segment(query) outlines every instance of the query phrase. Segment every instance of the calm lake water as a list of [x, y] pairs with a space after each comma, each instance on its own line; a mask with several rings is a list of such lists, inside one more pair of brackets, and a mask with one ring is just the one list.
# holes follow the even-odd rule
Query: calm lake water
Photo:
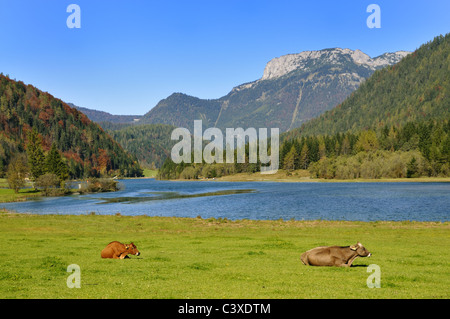
[[109, 214], [189, 217], [241, 219], [263, 219], [274, 220], [278, 219], [313, 220], [318, 219], [364, 221], [387, 220], [450, 221], [450, 183], [288, 183], [266, 182], [231, 182], [201, 181], [191, 182], [157, 181], [153, 179], [120, 180], [123, 189], [117, 192], [38, 199], [25, 202], [0, 204], [0, 207], [24, 213], [47, 214]]

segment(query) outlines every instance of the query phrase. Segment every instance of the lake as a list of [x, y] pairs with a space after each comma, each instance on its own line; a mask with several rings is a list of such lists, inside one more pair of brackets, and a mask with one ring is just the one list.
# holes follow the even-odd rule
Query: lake
[[255, 219], [274, 220], [278, 219], [313, 220], [321, 219], [329, 220], [370, 221], [379, 220], [449, 221], [450, 213], [450, 183], [409, 183], [405, 182], [391, 183], [378, 182], [368, 183], [312, 183], [248, 182], [187, 181], [159, 181], [152, 179], [132, 179], [119, 181], [122, 189], [118, 192], [35, 199], [26, 202], [8, 203], [0, 204], [0, 207], [22, 213], [47, 214], [107, 214], [190, 217], [241, 219]]

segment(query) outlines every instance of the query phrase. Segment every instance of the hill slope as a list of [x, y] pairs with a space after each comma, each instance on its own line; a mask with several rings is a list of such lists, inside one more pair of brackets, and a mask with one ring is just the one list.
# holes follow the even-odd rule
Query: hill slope
[[140, 124], [167, 124], [178, 127], [184, 127], [189, 128], [193, 126], [193, 121], [199, 119], [203, 120], [203, 125], [207, 127], [214, 126], [216, 120], [220, 112], [221, 106], [221, 102], [217, 100], [204, 100], [181, 93], [173, 93], [172, 95], [162, 100], [150, 111], [143, 116], [140, 121]]
[[387, 53], [373, 59], [359, 50], [354, 50], [336, 48], [317, 51], [307, 51], [297, 54], [292, 54], [273, 59], [267, 64], [261, 79], [235, 87], [229, 94], [218, 99], [208, 100], [201, 99], [180, 93], [176, 93], [161, 101], [141, 119], [141, 123], [161, 123], [173, 125], [179, 127], [192, 127], [194, 119], [202, 119], [205, 127], [217, 127], [223, 129], [227, 127], [278, 127], [282, 132], [299, 126], [306, 121], [319, 115], [340, 103], [376, 70], [396, 63], [409, 53], [402, 51], [394, 53]]
[[139, 175], [141, 171], [136, 161], [116, 142], [96, 124], [88, 119], [87, 116], [46, 92], [41, 91], [31, 85], [26, 85], [22, 82], [13, 80], [1, 74], [0, 79], [0, 174], [4, 173], [7, 165], [14, 154], [25, 152], [28, 134], [32, 129], [36, 129], [41, 138], [44, 151], [50, 150], [52, 143], [56, 144], [58, 150], [63, 154], [67, 161], [70, 176], [74, 178], [86, 176], [95, 176], [101, 174], [119, 174], [125, 176], [132, 176]]
[[449, 118], [450, 114], [450, 34], [439, 36], [424, 45], [395, 65], [378, 71], [366, 81], [347, 99], [341, 104], [317, 118], [305, 124], [297, 131], [302, 134], [308, 135], [319, 134], [332, 134], [349, 130], [355, 132], [363, 129], [405, 124], [410, 121], [416, 121]]
[[118, 124], [133, 124], [138, 122], [143, 115], [114, 115], [110, 113], [91, 109], [74, 105], [73, 103], [66, 103], [71, 107], [75, 108], [86, 115], [91, 121], [96, 122], [108, 122]]

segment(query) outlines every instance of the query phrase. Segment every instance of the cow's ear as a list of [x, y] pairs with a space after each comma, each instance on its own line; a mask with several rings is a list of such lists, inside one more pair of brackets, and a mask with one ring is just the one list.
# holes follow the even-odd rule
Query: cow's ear
[[350, 246], [350, 249], [355, 251], [356, 249], [357, 251], [358, 245], [357, 243], [356, 245], [354, 245]]
[[129, 248], [128, 244], [127, 246], [126, 244], [125, 247], [128, 251]]

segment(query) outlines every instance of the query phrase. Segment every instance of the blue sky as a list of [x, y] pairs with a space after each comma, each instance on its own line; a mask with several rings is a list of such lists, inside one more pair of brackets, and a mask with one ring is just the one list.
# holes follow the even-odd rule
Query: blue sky
[[[116, 114], [144, 114], [164, 98], [175, 92], [181, 92], [202, 98], [217, 98], [227, 94], [234, 86], [261, 78], [266, 62], [273, 58], [290, 53], [336, 47], [358, 49], [374, 57], [386, 52], [402, 50], [412, 51], [437, 35], [450, 32], [450, 0], [411, 1], [395, 0], [384, 1], [378, 0], [315, 1], [283, 0], [272, 1], [258, 0], [161, 1], [141, 0], [124, 1], [78, 0], [0, 0], [0, 72], [37, 87], [67, 102]], [[365, 9], [372, 3], [379, 5], [381, 10], [381, 29], [369, 29], [365, 23], [369, 14]], [[81, 29], [69, 29], [65, 22], [70, 15], [66, 10], [71, 3], [79, 5], [81, 12]]]

